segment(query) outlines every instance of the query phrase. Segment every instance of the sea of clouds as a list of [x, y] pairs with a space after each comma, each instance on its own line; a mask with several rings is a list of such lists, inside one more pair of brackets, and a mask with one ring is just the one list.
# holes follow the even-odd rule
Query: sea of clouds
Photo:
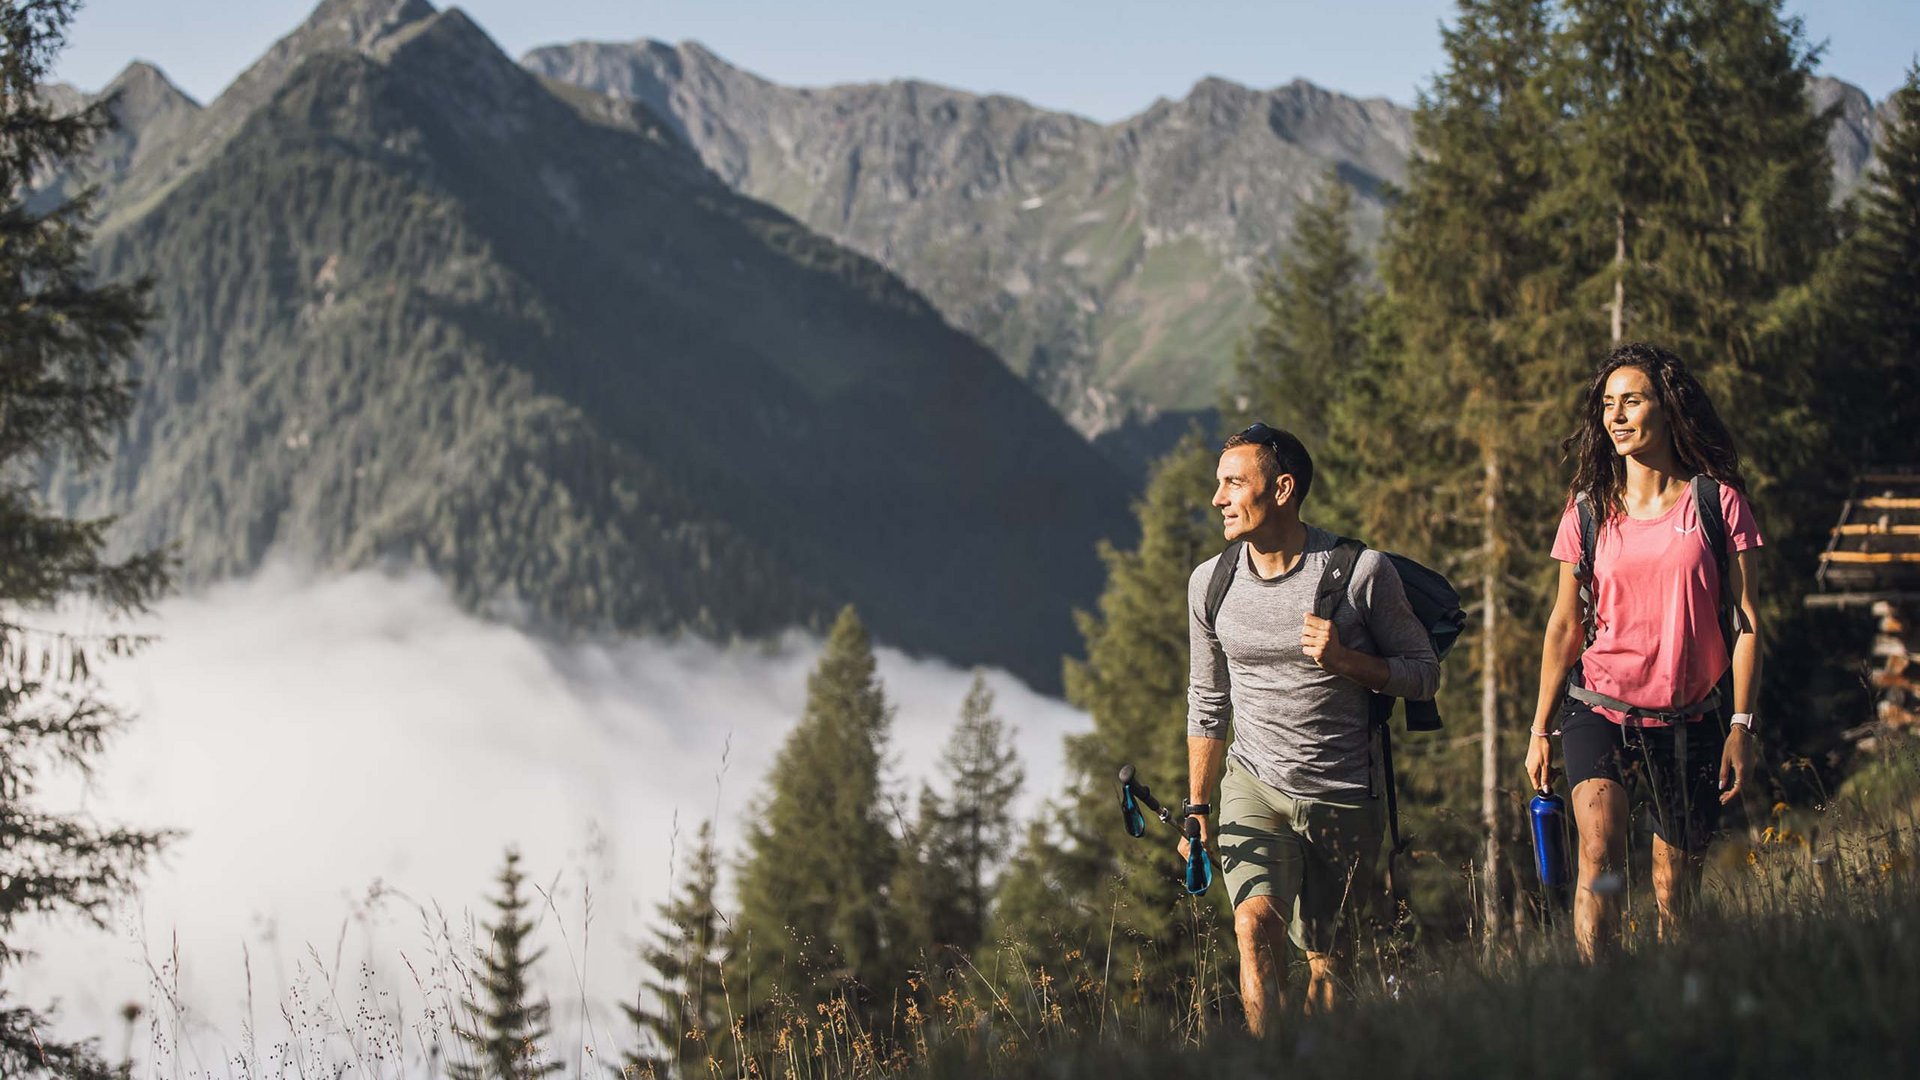
[[[36, 957], [13, 975], [9, 992], [23, 1002], [60, 1001], [62, 1035], [98, 1035], [111, 1058], [129, 1052], [148, 1071], [226, 1074], [236, 1058], [273, 1073], [303, 1053], [337, 1059], [355, 1036], [369, 1056], [385, 1038], [419, 1067], [458, 987], [447, 957], [469, 954], [506, 846], [517, 845], [534, 892], [543, 988], [555, 1005], [555, 1051], [576, 1075], [634, 1043], [617, 1010], [645, 974], [635, 954], [702, 819], [713, 818], [723, 850], [739, 851], [745, 814], [803, 704], [820, 641], [797, 633], [772, 646], [724, 646], [693, 640], [624, 639], [564, 646], [461, 611], [441, 583], [424, 573], [320, 577], [285, 567], [166, 602], [143, 625], [158, 638], [146, 651], [98, 672], [109, 696], [137, 715], [87, 785], [69, 777], [49, 792], [51, 805], [111, 822], [184, 830], [104, 932], [65, 921], [29, 928]], [[879, 647], [877, 667], [895, 711], [890, 772], [907, 814], [923, 778], [941, 787], [936, 765], [973, 673]], [[1085, 715], [993, 670], [998, 714], [1013, 725], [1028, 779], [1016, 810], [1030, 815], [1062, 782], [1062, 736], [1088, 727]], [[139, 1021], [122, 1019], [127, 1004], [142, 1006]]]

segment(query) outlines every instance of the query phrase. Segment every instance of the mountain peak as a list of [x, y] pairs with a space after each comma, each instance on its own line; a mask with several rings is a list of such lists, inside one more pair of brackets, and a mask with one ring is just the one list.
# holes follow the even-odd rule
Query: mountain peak
[[365, 47], [393, 29], [430, 18], [437, 12], [428, 0], [323, 0], [301, 25], [283, 41], [307, 37], [325, 44], [346, 44]]
[[247, 113], [265, 102], [298, 63], [316, 52], [334, 49], [369, 50], [383, 38], [416, 23], [431, 19], [437, 12], [427, 0], [323, 0], [300, 26], [279, 40], [227, 88], [214, 103], [222, 112]]
[[118, 94], [123, 106], [145, 112], [182, 107], [198, 110], [200, 104], [175, 85], [161, 69], [145, 61], [135, 60], [119, 73], [102, 91], [102, 96]]
[[366, 51], [386, 64], [423, 75], [434, 93], [453, 96], [451, 115], [479, 120], [500, 136], [514, 130], [530, 99], [531, 77], [503, 53], [487, 33], [458, 8], [449, 8], [388, 34]]

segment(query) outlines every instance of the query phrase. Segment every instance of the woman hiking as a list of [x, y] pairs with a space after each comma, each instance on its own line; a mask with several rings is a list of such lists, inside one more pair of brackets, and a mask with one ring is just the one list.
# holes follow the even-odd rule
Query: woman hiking
[[1700, 861], [1723, 805], [1738, 797], [1755, 755], [1754, 717], [1761, 659], [1754, 569], [1761, 544], [1730, 435], [1698, 382], [1672, 352], [1652, 344], [1632, 343], [1617, 348], [1601, 363], [1588, 388], [1575, 432], [1562, 444], [1577, 466], [1551, 555], [1561, 563], [1556, 601], [1546, 629], [1526, 770], [1535, 789], [1548, 790], [1553, 776], [1551, 735], [1559, 734], [1580, 843], [1573, 923], [1580, 952], [1588, 960], [1616, 943], [1629, 833], [1629, 788], [1635, 789], [1653, 808], [1652, 874], [1661, 938], [1671, 933], [1697, 885]]

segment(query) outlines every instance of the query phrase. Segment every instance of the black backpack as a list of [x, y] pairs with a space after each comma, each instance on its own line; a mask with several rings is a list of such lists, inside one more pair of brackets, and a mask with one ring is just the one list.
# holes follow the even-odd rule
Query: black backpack
[[[1436, 659], [1444, 660], [1467, 623], [1457, 591], [1443, 575], [1405, 556], [1382, 552], [1398, 574], [1415, 617], [1427, 631]], [[1331, 620], [1341, 598], [1347, 593], [1359, 555], [1367, 546], [1357, 539], [1337, 538], [1316, 590], [1313, 613], [1318, 617]], [[1394, 855], [1406, 848], [1400, 833], [1389, 723], [1396, 698], [1376, 692], [1370, 696], [1369, 720], [1380, 741], [1383, 779]], [[1211, 631], [1244, 554], [1245, 541], [1235, 541], [1223, 551], [1212, 575], [1205, 599], [1204, 624]], [[1443, 724], [1434, 701], [1406, 701], [1405, 715], [1408, 731], [1438, 731]]]

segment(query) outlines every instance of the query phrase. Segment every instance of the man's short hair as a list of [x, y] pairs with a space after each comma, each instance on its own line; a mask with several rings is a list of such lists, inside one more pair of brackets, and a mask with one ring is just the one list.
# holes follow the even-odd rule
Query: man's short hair
[[1271, 482], [1283, 474], [1290, 474], [1296, 479], [1297, 505], [1303, 504], [1312, 486], [1314, 468], [1310, 454], [1302, 442], [1290, 432], [1257, 422], [1225, 440], [1223, 450], [1248, 445], [1259, 448], [1257, 460]]

